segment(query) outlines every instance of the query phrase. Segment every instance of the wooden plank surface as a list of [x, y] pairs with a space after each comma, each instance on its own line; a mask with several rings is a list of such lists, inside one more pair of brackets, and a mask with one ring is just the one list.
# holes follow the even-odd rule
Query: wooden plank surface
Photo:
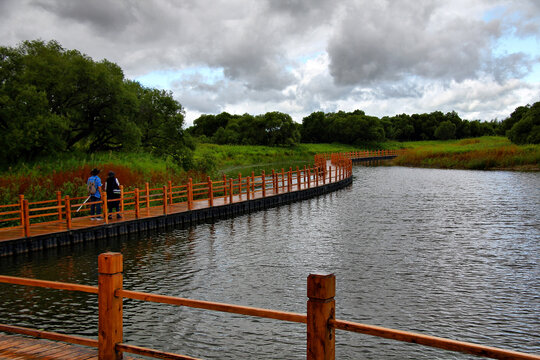
[[[80, 360], [98, 360], [98, 355], [97, 348], [88, 347], [65, 343], [33, 338], [17, 335], [0, 333], [0, 359], [23, 359], [32, 360], [37, 359]], [[137, 358], [129, 357], [124, 355], [124, 359], [129, 360], [137, 360]]]

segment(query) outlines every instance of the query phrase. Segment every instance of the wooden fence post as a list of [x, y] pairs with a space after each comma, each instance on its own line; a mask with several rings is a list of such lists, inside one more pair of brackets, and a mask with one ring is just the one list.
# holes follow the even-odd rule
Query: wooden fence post
[[229, 201], [232, 205], [233, 201], [233, 194], [234, 190], [233, 185], [233, 180], [231, 177], [229, 180], [230, 191], [229, 192], [230, 201]]
[[265, 197], [266, 197], [266, 186], [265, 171], [263, 170], [261, 174], [262, 188], [262, 196]]
[[329, 324], [329, 320], [335, 319], [335, 274], [309, 274], [307, 281], [307, 294], [308, 298], [307, 305], [307, 360], [335, 360], [335, 328]]
[[318, 187], [319, 185], [319, 169], [317, 165], [314, 169], [315, 173], [315, 186]]
[[172, 181], [169, 180], [168, 183], [168, 196], [169, 204], [171, 205], [173, 204], [173, 200], [172, 196], [173, 198], [172, 189]]
[[163, 200], [162, 198], [163, 206], [163, 214], [165, 214], [165, 216], [168, 212], [168, 205], [167, 207], [168, 199], [168, 189], [167, 185], [163, 185]]
[[135, 201], [135, 213], [136, 219], [139, 219], [140, 217], [140, 198], [139, 189], [137, 188], [136, 187], [134, 191]]
[[298, 190], [301, 190], [301, 177], [299, 168], [297, 165], [296, 169], [297, 181], [297, 186]]
[[238, 192], [240, 201], [242, 198], [242, 177], [240, 172], [238, 175], [238, 185], [239, 190]]
[[68, 230], [72, 229], [71, 208], [70, 199], [70, 198], [67, 194], [65, 197], [65, 207], [66, 221], [66, 225]]
[[19, 196], [19, 210], [20, 214], [21, 228], [24, 229], [25, 225], [24, 205], [24, 196], [25, 195], [21, 194]]
[[24, 236], [26, 237], [30, 236], [30, 228], [29, 209], [29, 203], [27, 199], [24, 199], [23, 202], [23, 208], [24, 226], [23, 224], [24, 230]]
[[146, 200], [146, 204], [147, 216], [151, 215], [150, 214], [150, 197], [149, 184], [147, 181], [145, 184]]
[[272, 189], [273, 195], [277, 194], [276, 189], [276, 180], [275, 171], [276, 170], [272, 169]]
[[[109, 222], [108, 215], [108, 205], [109, 203], [107, 197], [107, 193], [103, 191], [100, 191], [103, 204], [102, 214], [106, 224], [110, 223]], [[98, 216], [100, 216], [99, 213]]]
[[249, 177], [250, 176], [246, 177], [246, 186], [247, 200], [250, 200], [251, 186], [250, 182], [251, 178]]
[[213, 198], [213, 183], [209, 176], [208, 178], [208, 184], [209, 206], [213, 206], [214, 205]]
[[253, 198], [255, 197], [255, 178], [254, 171], [252, 171], [251, 176], [251, 187]]
[[61, 191], [57, 191], [56, 194], [57, 194], [57, 198], [58, 214], [58, 220], [61, 222], [63, 218], [62, 217], [62, 204]]
[[123, 268], [121, 253], [104, 253], [99, 255], [98, 260], [98, 311], [99, 315], [98, 324], [98, 359], [103, 360], [118, 360], [122, 359], [122, 352], [116, 350], [115, 346], [123, 341], [123, 309], [122, 298], [115, 296], [115, 291], [123, 288], [123, 278], [122, 274]]
[[192, 178], [190, 178], [188, 179], [187, 190], [187, 196], [188, 210], [192, 210], [193, 208], [193, 185]]
[[122, 185], [120, 185], [120, 212], [124, 217], [124, 186]]

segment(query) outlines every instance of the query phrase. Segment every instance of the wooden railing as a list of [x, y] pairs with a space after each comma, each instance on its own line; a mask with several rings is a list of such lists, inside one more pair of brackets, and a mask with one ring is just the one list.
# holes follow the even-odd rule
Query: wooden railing
[[222, 199], [225, 204], [296, 191], [339, 181], [352, 176], [352, 163], [345, 155], [331, 158], [332, 167], [321, 157], [315, 157], [315, 164], [309, 167], [272, 170], [271, 174], [267, 174], [263, 171], [259, 177], [252, 172], [251, 176], [228, 178], [224, 175], [218, 180], [213, 180], [208, 177], [206, 182], [193, 183], [191, 178], [187, 184], [173, 185], [171, 181], [161, 187], [153, 188], [147, 183], [143, 189], [136, 188], [127, 192], [122, 185], [120, 199], [108, 199], [105, 191], [100, 188], [101, 200], [91, 203], [88, 197], [76, 197], [64, 196], [58, 191], [54, 200], [30, 202], [21, 194], [18, 203], [0, 206], [0, 231], [4, 230], [21, 229], [22, 236], [27, 237], [32, 236], [32, 225], [53, 223], [64, 230], [72, 230], [74, 218], [91, 218], [90, 209], [92, 205], [101, 205], [104, 223], [109, 223], [107, 204], [114, 201], [120, 201], [120, 215], [133, 214], [136, 219], [153, 215], [168, 214], [173, 206], [184, 206], [187, 211], [195, 209], [198, 203], [208, 207], [215, 206], [216, 199]]
[[123, 268], [122, 255], [118, 253], [103, 253], [98, 258], [98, 286], [92, 286], [48, 281], [0, 275], [0, 283], [4, 283], [84, 292], [98, 295], [98, 340], [94, 339], [20, 327], [12, 325], [0, 324], [0, 331], [16, 333], [88, 346], [97, 347], [99, 359], [121, 359], [124, 352], [164, 359], [195, 359], [195, 358], [127, 344], [123, 342], [123, 298], [210, 310], [306, 324], [307, 359], [335, 359], [335, 329], [359, 333], [458, 352], [496, 359], [540, 359], [539, 355], [530, 354], [415, 333], [335, 319], [335, 276], [331, 274], [310, 274], [307, 279], [307, 313], [303, 314], [214, 302], [189, 299], [128, 290], [123, 289]]

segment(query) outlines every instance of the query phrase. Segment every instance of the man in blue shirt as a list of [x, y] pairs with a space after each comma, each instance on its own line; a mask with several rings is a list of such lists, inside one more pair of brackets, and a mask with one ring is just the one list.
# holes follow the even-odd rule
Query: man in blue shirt
[[[88, 178], [87, 185], [88, 194], [90, 195], [89, 201], [92, 203], [90, 209], [91, 220], [99, 220], [104, 219], [100, 216], [101, 212], [101, 202], [100, 204], [101, 199], [100, 188], [102, 186], [101, 179], [97, 176], [101, 170], [94, 168], [91, 172], [91, 176]], [[95, 218], [94, 215], [99, 215]], [[99, 202], [95, 204], [94, 202]]]

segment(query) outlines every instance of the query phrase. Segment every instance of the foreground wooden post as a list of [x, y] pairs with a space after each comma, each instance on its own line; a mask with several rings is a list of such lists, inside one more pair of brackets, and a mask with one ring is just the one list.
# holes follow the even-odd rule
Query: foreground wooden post
[[297, 186], [298, 190], [301, 190], [301, 177], [299, 168], [297, 165], [296, 169], [297, 181]]
[[115, 350], [115, 344], [123, 342], [123, 320], [122, 322], [123, 311], [122, 298], [115, 296], [115, 292], [123, 288], [123, 278], [122, 273], [123, 269], [122, 260], [122, 255], [119, 253], [104, 253], [98, 256], [98, 311], [99, 315], [98, 326], [98, 360], [118, 360], [123, 358], [123, 353]]
[[309, 274], [307, 281], [307, 294], [308, 298], [307, 307], [307, 360], [335, 360], [335, 328], [331, 326], [329, 321], [335, 319], [335, 274]]

